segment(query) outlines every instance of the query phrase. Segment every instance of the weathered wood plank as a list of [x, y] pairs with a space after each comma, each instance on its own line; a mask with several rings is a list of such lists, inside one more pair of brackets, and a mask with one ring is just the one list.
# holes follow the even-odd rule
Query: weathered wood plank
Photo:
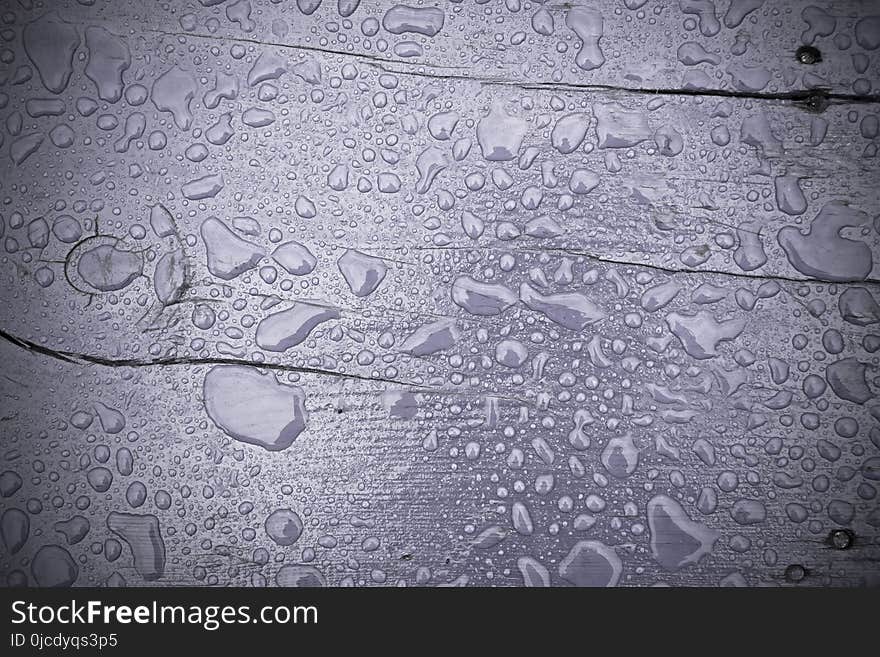
[[[808, 5], [760, 3], [442, 3], [443, 26], [435, 36], [399, 31], [391, 2], [363, 3], [346, 23], [334, 1], [305, 14], [295, 3], [227, 2], [52, 4], [58, 20], [23, 2], [7, 23], [0, 166], [2, 422], [0, 486], [6, 537], [15, 536], [23, 513], [31, 526], [23, 546], [6, 540], [0, 560], [5, 582], [46, 584], [58, 558], [77, 564], [72, 584], [289, 584], [297, 575], [337, 584], [540, 584], [542, 568], [553, 585], [592, 584], [590, 560], [605, 560], [609, 584], [795, 584], [798, 565], [811, 585], [877, 584], [876, 487], [880, 437], [876, 371], [880, 316], [877, 58], [869, 3], [835, 3], [834, 24]], [[577, 65], [578, 38], [565, 22], [601, 13], [603, 64], [588, 71]], [[798, 63], [792, 51], [810, 41], [822, 51], [819, 65]], [[720, 61], [686, 65], [699, 42]], [[431, 31], [431, 13], [405, 17], [412, 30]], [[843, 548], [830, 537], [843, 529], [855, 538]], [[760, 5], [737, 23], [730, 11]], [[819, 86], [831, 92], [822, 97], [796, 93]]]

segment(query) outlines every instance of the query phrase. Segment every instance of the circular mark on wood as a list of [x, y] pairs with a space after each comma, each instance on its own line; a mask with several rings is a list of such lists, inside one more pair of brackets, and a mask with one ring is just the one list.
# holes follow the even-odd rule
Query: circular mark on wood
[[785, 571], [785, 579], [791, 582], [800, 582], [807, 576], [808, 572], [802, 565], [796, 564], [792, 564], [787, 567]]

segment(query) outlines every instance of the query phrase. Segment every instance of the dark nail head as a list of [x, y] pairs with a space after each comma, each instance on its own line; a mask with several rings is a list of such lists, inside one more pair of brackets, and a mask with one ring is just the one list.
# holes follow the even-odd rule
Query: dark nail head
[[810, 46], [801, 46], [795, 53], [796, 58], [800, 63], [808, 65], [813, 65], [822, 61], [822, 57], [820, 52], [817, 48]]

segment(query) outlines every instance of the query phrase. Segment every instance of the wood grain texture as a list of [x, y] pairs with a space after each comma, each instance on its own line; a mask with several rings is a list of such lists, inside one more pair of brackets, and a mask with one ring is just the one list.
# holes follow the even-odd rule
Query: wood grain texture
[[[290, 585], [293, 572], [333, 585], [543, 585], [604, 585], [876, 585], [878, 576], [877, 509], [880, 199], [877, 151], [879, 20], [871, 3], [725, 2], [426, 3], [408, 14], [390, 2], [106, 2], [20, 3], [10, 11], [0, 83], [2, 347], [0, 485], [4, 542], [0, 565], [6, 583], [53, 584], [59, 557], [77, 585]], [[138, 529], [155, 517], [163, 542], [142, 528], [125, 538], [107, 524], [109, 513], [134, 514]], [[291, 544], [267, 521], [276, 510], [294, 510], [304, 527]], [[601, 53], [578, 54], [581, 40], [599, 21]], [[793, 55], [804, 44], [818, 48], [822, 62], [806, 65]], [[138, 560], [161, 551], [164, 568], [157, 579]]]
[[[412, 72], [430, 77], [468, 79], [515, 85], [564, 85], [610, 87], [638, 90], [709, 91], [750, 94], [788, 93], [819, 89], [838, 94], [859, 96], [877, 94], [871, 86], [877, 75], [877, 9], [870, 0], [848, 0], [832, 3], [736, 1], [665, 1], [531, 2], [511, 1], [414, 3], [415, 8], [437, 8], [444, 12], [440, 30], [432, 38], [419, 29], [384, 30], [385, 15], [399, 3], [389, 0], [359, 3], [355, 13], [343, 18], [337, 2], [321, 1], [313, 13], [305, 15], [291, 2], [249, 2], [250, 8], [225, 1], [205, 8], [196, 2], [174, 2], [158, 8], [127, 2], [106, 4], [98, 16], [140, 35], [199, 36], [221, 44], [276, 44], [301, 52], [336, 54], [398, 72]], [[60, 4], [71, 21], [94, 22], [97, 12], [70, 1]], [[805, 66], [795, 55], [802, 44], [819, 49], [821, 61]], [[240, 20], [229, 20], [229, 6], [237, 7], [231, 13]], [[578, 31], [587, 36], [587, 49]]]

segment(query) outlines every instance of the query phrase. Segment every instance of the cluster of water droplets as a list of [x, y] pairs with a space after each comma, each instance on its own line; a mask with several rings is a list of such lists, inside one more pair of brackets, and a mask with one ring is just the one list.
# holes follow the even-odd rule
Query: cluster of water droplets
[[[838, 19], [815, 7], [784, 15], [759, 0], [733, 1], [723, 14], [709, 1], [597, 3], [598, 9], [513, 1], [410, 6], [393, 3], [212, 1], [145, 9], [122, 1], [95, 13], [98, 2], [23, 4], [1, 15], [0, 148], [4, 152], [0, 208], [6, 370], [0, 567], [10, 585], [177, 583], [275, 585], [464, 584], [580, 585], [862, 583], [876, 577], [880, 409], [876, 402], [880, 312], [873, 254], [878, 250], [876, 104], [839, 104], [821, 113], [749, 95], [822, 85], [794, 61], [722, 65], [728, 52], [745, 59], [764, 23], [845, 54], [822, 69], [857, 94], [870, 94], [877, 69], [880, 18]], [[640, 29], [674, 56], [662, 71], [633, 50]], [[628, 86], [616, 91], [528, 85], [523, 80]], [[746, 95], [642, 93], [637, 89], [680, 87], [691, 93], [713, 87]]]

